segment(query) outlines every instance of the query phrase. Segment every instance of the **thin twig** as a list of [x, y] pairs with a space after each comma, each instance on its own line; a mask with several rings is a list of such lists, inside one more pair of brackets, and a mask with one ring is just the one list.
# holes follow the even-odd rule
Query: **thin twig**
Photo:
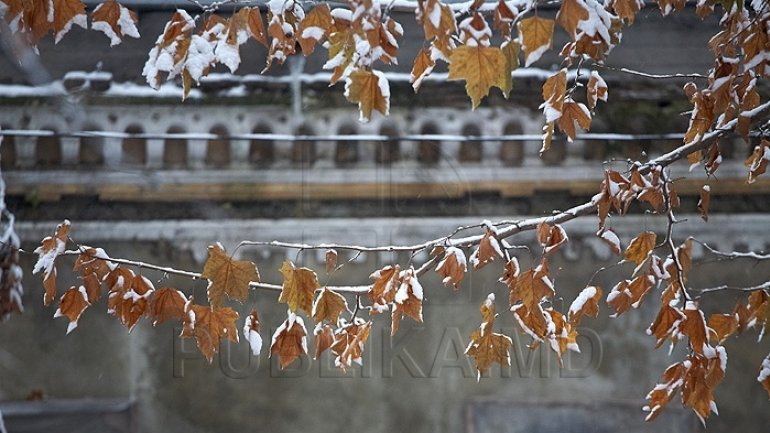
[[770, 289], [770, 281], [758, 285], [750, 287], [740, 287], [725, 285], [714, 287], [702, 289], [696, 289], [695, 291], [701, 295], [707, 293], [722, 291], [752, 292], [762, 290], [766, 290]]
[[675, 245], [673, 241], [673, 228], [677, 221], [673, 211], [673, 206], [671, 200], [669, 187], [670, 181], [664, 170], [661, 168], [660, 173], [663, 184], [663, 198], [666, 211], [667, 223], [666, 242], [669, 248], [673, 262], [675, 266], [677, 282], [684, 300], [689, 301], [691, 300], [684, 283], [684, 270]]
[[754, 252], [724, 252], [716, 250], [706, 243], [696, 239], [692, 240], [701, 245], [705, 248], [712, 254], [723, 259], [751, 259], [759, 261], [770, 260], [770, 254], [762, 254]]
[[696, 73], [686, 73], [664, 74], [653, 74], [635, 70], [610, 66], [602, 63], [593, 63], [596, 67], [608, 70], [654, 79], [675, 79], [686, 78], [707, 79], [708, 77], [704, 75]]

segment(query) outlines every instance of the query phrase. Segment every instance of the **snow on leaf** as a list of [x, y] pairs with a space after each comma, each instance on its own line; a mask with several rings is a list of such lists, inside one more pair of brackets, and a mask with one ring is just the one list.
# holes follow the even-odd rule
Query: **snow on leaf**
[[307, 331], [305, 327], [303, 319], [291, 311], [288, 311], [288, 317], [278, 328], [273, 335], [270, 350], [270, 356], [277, 355], [282, 369], [284, 369], [300, 356], [307, 354]]
[[362, 365], [362, 354], [369, 336], [372, 323], [371, 321], [364, 322], [357, 320], [358, 321], [343, 326], [334, 333], [334, 340], [330, 348], [331, 353], [335, 356], [335, 365], [344, 371], [355, 363]]
[[494, 294], [490, 294], [486, 300], [481, 304], [480, 310], [482, 317], [482, 322], [479, 329], [473, 332], [470, 337], [470, 342], [465, 351], [465, 354], [473, 359], [478, 373], [477, 379], [495, 363], [505, 366], [510, 366], [510, 358], [509, 349], [512, 344], [511, 338], [503, 334], [493, 332], [495, 316], [494, 301]]
[[69, 220], [64, 220], [61, 224], [57, 225], [54, 235], [47, 237], [42, 240], [41, 245], [34, 250], [34, 254], [38, 254], [38, 259], [31, 273], [35, 274], [42, 271], [43, 284], [45, 289], [44, 300], [44, 305], [49, 305], [56, 295], [56, 278], [57, 274], [55, 266], [56, 258], [64, 252], [68, 238], [70, 228], [70, 224]]
[[518, 11], [514, 5], [513, 9], [505, 0], [499, 0], [499, 1], [493, 12], [494, 28], [499, 31], [504, 40], [509, 41], [511, 40], [512, 25], [518, 15]]
[[697, 207], [701, 215], [701, 217], [704, 221], [708, 222], [708, 215], [710, 204], [710, 189], [709, 185], [704, 185], [701, 190], [699, 199]]
[[371, 309], [369, 314], [376, 314], [380, 312], [380, 309], [384, 308], [395, 301], [396, 292], [400, 285], [400, 269], [399, 265], [388, 265], [371, 274], [369, 278], [375, 280], [368, 293], [368, 298], [376, 308]]
[[544, 221], [537, 226], [537, 239], [544, 250], [544, 254], [548, 255], [557, 251], [562, 245], [568, 241], [567, 235], [563, 228], [558, 224], [551, 226]]
[[576, 128], [577, 126], [586, 131], [590, 129], [592, 117], [589, 110], [584, 104], [575, 102], [571, 99], [566, 99], [562, 107], [561, 115], [557, 120], [557, 124], [560, 130], [566, 134], [568, 141], [573, 142], [577, 135]]
[[447, 61], [456, 45], [453, 36], [457, 30], [457, 24], [454, 13], [450, 7], [439, 0], [428, 0], [424, 2], [418, 2], [417, 18], [418, 22], [422, 24], [425, 35], [425, 40], [431, 43], [430, 50], [432, 61], [439, 59]]
[[449, 247], [444, 251], [444, 255], [442, 259], [438, 264], [435, 269], [442, 277], [442, 281], [445, 286], [451, 284], [454, 286], [455, 290], [458, 289], [461, 282], [464, 278], [467, 267], [467, 260], [465, 255], [461, 249], [454, 247]]
[[109, 258], [101, 248], [81, 247], [81, 253], [74, 264], [73, 271], [80, 271], [82, 280], [88, 296], [89, 303], [94, 304], [101, 298], [101, 285], [105, 278], [116, 265], [102, 259]]
[[600, 287], [594, 286], [588, 286], [581, 291], [571, 305], [568, 312], [568, 322], [576, 327], [581, 321], [583, 316], [587, 316], [596, 318], [598, 316], [599, 308], [599, 301], [601, 298], [603, 293]]
[[407, 315], [416, 321], [422, 323], [423, 319], [422, 311], [423, 291], [422, 287], [418, 280], [413, 267], [400, 272], [398, 278], [400, 284], [395, 294], [394, 301], [394, 307], [391, 316], [392, 323], [391, 326], [391, 336], [395, 335], [399, 327], [401, 319]]
[[493, 261], [497, 258], [502, 258], [504, 257], [500, 243], [495, 234], [492, 230], [488, 229], [479, 243], [478, 247], [472, 254], [469, 261], [473, 266], [473, 270], [478, 270], [484, 267], [488, 263]]
[[256, 266], [253, 262], [233, 260], [219, 243], [208, 247], [208, 258], [204, 266], [201, 276], [209, 280], [207, 291], [209, 303], [215, 307], [224, 305], [225, 295], [229, 298], [242, 302], [247, 298], [250, 282], [259, 282], [259, 274]]
[[313, 299], [315, 291], [319, 286], [318, 278], [315, 272], [307, 268], [296, 268], [291, 261], [285, 260], [280, 270], [283, 275], [284, 279], [281, 293], [279, 297], [279, 302], [287, 304], [290, 312], [295, 313], [302, 308], [308, 315], [313, 315]]
[[334, 342], [334, 329], [331, 325], [327, 324], [318, 323], [314, 331], [316, 346], [314, 358], [316, 361], [320, 357], [323, 352], [331, 347]]
[[235, 343], [239, 341], [236, 323], [239, 317], [239, 313], [228, 307], [214, 307], [203, 305], [199, 305], [188, 302], [185, 307], [185, 325], [181, 337], [195, 337], [199, 349], [210, 364], [213, 360], [214, 355], [219, 352], [221, 340], [226, 338]]
[[298, 41], [302, 49], [303, 55], [307, 56], [313, 53], [316, 44], [321, 43], [323, 38], [328, 36], [333, 27], [333, 20], [329, 6], [327, 3], [321, 3], [314, 7], [305, 17], [300, 23], [298, 29]]
[[472, 101], [472, 108], [475, 109], [480, 103], [481, 99], [489, 94], [489, 89], [494, 86], [504, 91], [506, 87], [506, 59], [502, 50], [497, 47], [474, 46], [464, 45], [454, 49], [450, 57], [449, 74], [449, 80], [466, 80], [465, 90]]
[[598, 101], [608, 102], [608, 88], [606, 83], [603, 78], [599, 75], [597, 71], [593, 70], [591, 74], [586, 88], [587, 94], [588, 107], [592, 110], [596, 107]]
[[509, 287], [509, 301], [510, 305], [514, 305], [520, 302], [527, 306], [530, 312], [536, 310], [540, 305], [541, 301], [552, 298], [555, 294], [553, 284], [548, 276], [546, 271], [542, 266], [538, 266], [520, 274], [515, 280], [515, 285]]
[[246, 318], [243, 330], [244, 337], [248, 342], [253, 356], [260, 356], [262, 345], [262, 338], [259, 332], [260, 330], [260, 326], [258, 314], [255, 307]]
[[312, 317], [315, 322], [320, 322], [327, 320], [334, 324], [338, 322], [340, 314], [344, 311], [349, 311], [346, 300], [342, 295], [324, 287], [320, 292], [312, 306]]
[[755, 146], [751, 155], [745, 160], [744, 164], [749, 170], [749, 174], [746, 183], [751, 184], [755, 182], [758, 177], [766, 172], [768, 164], [770, 160], [770, 141], [763, 139], [759, 145]]
[[520, 36], [521, 46], [525, 54], [525, 67], [529, 66], [533, 63], [540, 59], [544, 52], [551, 48], [555, 21], [552, 19], [533, 16], [520, 20], [518, 26]]
[[554, 131], [554, 124], [562, 115], [566, 93], [567, 75], [567, 69], [563, 68], [558, 72], [548, 78], [545, 82], [542, 88], [543, 103], [539, 106], [543, 111], [546, 118], [546, 125], [544, 126], [543, 145], [540, 151], [541, 154], [548, 150], [550, 147]]
[[84, 310], [91, 305], [88, 301], [85, 286], [71, 286], [61, 297], [59, 303], [59, 307], [55, 313], [54, 318], [65, 316], [70, 320], [67, 331], [68, 334], [77, 327], [78, 321]]
[[654, 248], [656, 240], [656, 233], [648, 231], [640, 234], [631, 241], [626, 249], [624, 260], [634, 261], [638, 265], [645, 261]]
[[140, 35], [136, 26], [137, 21], [137, 17], [136, 13], [121, 5], [115, 0], [107, 0], [96, 7], [91, 15], [92, 25], [93, 29], [103, 32], [110, 40], [110, 45], [113, 46], [120, 44], [126, 36], [139, 39]]
[[762, 386], [768, 394], [770, 398], [770, 355], [763, 360], [757, 378], [757, 380]]
[[609, 247], [613, 254], [618, 255], [622, 255], [622, 250], [619, 238], [613, 229], [603, 228], [597, 232], [597, 236]]
[[58, 43], [61, 39], [71, 28], [73, 24], [77, 25], [83, 28], [87, 28], [87, 20], [85, 10], [85, 6], [81, 0], [53, 0], [54, 10], [53, 30], [55, 35], [55, 43]]
[[344, 94], [348, 101], [358, 104], [361, 122], [367, 122], [371, 119], [372, 113], [375, 110], [386, 116], [389, 114], [390, 98], [390, 90], [388, 82], [383, 73], [376, 71], [370, 71], [362, 69], [356, 69], [346, 78]]
[[140, 275], [135, 275], [133, 271], [117, 267], [107, 275], [106, 280], [107, 284], [110, 288], [108, 296], [108, 313], [117, 317], [121, 323], [131, 331], [145, 313], [148, 306], [148, 300], [154, 292], [154, 288], [149, 279]]
[[155, 45], [150, 52], [142, 73], [150, 87], [157, 90], [160, 85], [160, 72], [168, 73], [167, 79], [171, 79], [182, 73], [190, 43], [190, 38], [195, 25], [193, 18], [185, 10], [177, 10], [165, 27], [163, 32], [157, 39]]
[[673, 343], [676, 340], [680, 324], [686, 319], [684, 314], [679, 308], [667, 304], [663, 304], [660, 309], [654, 321], [647, 330], [647, 334], [656, 336], [656, 348], [660, 347], [667, 339], [671, 339]]
[[561, 5], [556, 17], [557, 21], [572, 38], [575, 39], [577, 34], [577, 29], [579, 21], [584, 21], [589, 18], [589, 14], [586, 5], [583, 0], [564, 0]]
[[176, 320], [183, 321], [185, 317], [185, 306], [188, 301], [187, 297], [180, 291], [176, 289], [167, 287], [163, 287], [156, 290], [152, 297], [149, 307], [146, 314], [151, 318], [154, 327], [168, 320]]
[[435, 62], [431, 57], [429, 48], [422, 48], [418, 53], [414, 61], [412, 70], [410, 74], [410, 81], [415, 92], [418, 91], [424, 78], [431, 74], [435, 66]]
[[616, 311], [611, 317], [616, 317], [628, 310], [632, 307], [637, 309], [645, 296], [652, 288], [655, 282], [654, 276], [644, 274], [638, 276], [631, 280], [624, 280], [615, 285], [607, 296], [606, 303]]

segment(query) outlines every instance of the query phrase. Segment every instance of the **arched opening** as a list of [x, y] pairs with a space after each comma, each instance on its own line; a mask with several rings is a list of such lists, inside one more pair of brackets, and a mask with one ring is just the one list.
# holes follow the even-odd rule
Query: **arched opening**
[[[293, 143], [291, 158], [292, 162], [296, 164], [311, 165], [316, 161], [316, 142], [313, 140], [298, 140]], [[305, 136], [310, 136], [315, 135], [314, 129], [308, 124], [301, 124], [296, 131], [296, 135]]]
[[[251, 140], [249, 152], [249, 162], [261, 166], [267, 166], [273, 163], [275, 158], [274, 151], [274, 141], [270, 140]], [[252, 133], [257, 134], [269, 134], [273, 133], [272, 128], [268, 125], [264, 123], [260, 123], [253, 129]]]
[[[188, 144], [186, 139], [182, 138], [167, 138], [164, 140], [163, 163], [165, 167], [185, 167], [187, 164], [187, 150]], [[183, 128], [176, 126], [172, 126], [166, 131], [170, 134], [178, 134], [186, 132]]]
[[[481, 162], [483, 149], [482, 148], [482, 142], [479, 140], [469, 140], [461, 143], [458, 159], [462, 162]], [[470, 123], [465, 125], [464, 125], [461, 132], [463, 136], [470, 137], [481, 137], [481, 130], [477, 123]]]
[[[104, 150], [105, 140], [104, 136], [94, 135], [84, 136], [79, 138], [79, 147], [78, 160], [81, 165], [90, 166], [99, 166], [104, 164]], [[82, 129], [88, 131], [101, 132], [100, 128], [92, 126], [87, 126]]]
[[[41, 136], [37, 138], [35, 148], [35, 159], [37, 167], [46, 168], [60, 166], [62, 162], [62, 153], [60, 136], [55, 135], [49, 136]], [[46, 130], [53, 130], [53, 128], [42, 128]], [[53, 134], [56, 134], [55, 129]]]
[[[144, 138], [130, 137], [123, 140], [122, 145], [121, 162], [125, 164], [136, 165], [145, 165], [147, 162], [147, 144]], [[138, 125], [131, 125], [126, 128], [125, 132], [129, 134], [141, 134], [145, 132], [142, 127]]]
[[230, 152], [230, 142], [228, 129], [221, 125], [215, 125], [209, 132], [217, 137], [216, 138], [208, 140], [206, 151], [205, 161], [206, 165], [217, 167], [226, 167], [230, 162], [231, 157]]
[[[524, 157], [524, 141], [506, 140], [501, 143], [500, 152], [500, 159], [503, 165], [510, 166], [519, 166], [522, 164]], [[518, 121], [510, 121], [504, 125], [503, 134], [506, 135], [519, 135], [523, 133], [523, 129], [521, 125]]]
[[[393, 139], [377, 143], [376, 152], [375, 154], [376, 162], [382, 164], [389, 164], [398, 161], [400, 158], [400, 144], [399, 139]], [[384, 123], [380, 129], [379, 134], [389, 137], [397, 137], [400, 135], [398, 127], [393, 123]]]
[[[338, 140], [335, 149], [335, 161], [337, 165], [343, 166], [353, 164], [358, 161], [358, 151], [359, 143], [358, 141]], [[357, 129], [355, 125], [347, 124], [343, 124], [337, 131], [338, 135], [353, 135], [357, 134]]]
[[[438, 164], [440, 153], [440, 141], [432, 140], [423, 140], [418, 143], [418, 149], [417, 158], [420, 163], [427, 164]], [[433, 122], [427, 122], [422, 127], [420, 133], [424, 135], [440, 134], [438, 128]]]

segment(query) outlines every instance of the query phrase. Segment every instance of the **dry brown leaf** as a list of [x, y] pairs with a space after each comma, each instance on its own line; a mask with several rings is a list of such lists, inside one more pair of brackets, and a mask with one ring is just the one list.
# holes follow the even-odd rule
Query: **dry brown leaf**
[[577, 27], [579, 22], [588, 20], [589, 16], [588, 11], [585, 7], [585, 3], [577, 0], [564, 0], [561, 5], [556, 17], [557, 21], [572, 38], [574, 40], [577, 34]]
[[329, 5], [325, 3], [321, 3], [317, 5], [306, 14], [305, 18], [300, 21], [298, 29], [298, 41], [302, 49], [303, 55], [307, 56], [313, 53], [316, 44], [321, 43], [323, 39], [328, 36], [333, 27], [333, 20]]
[[416, 321], [422, 323], [423, 320], [422, 311], [423, 289], [417, 278], [414, 268], [410, 268], [400, 272], [398, 278], [400, 284], [394, 298], [394, 307], [391, 316], [392, 321], [391, 328], [391, 336], [395, 335], [399, 327], [401, 319], [407, 315]]
[[388, 305], [394, 302], [396, 292], [400, 284], [400, 269], [399, 265], [389, 265], [371, 274], [369, 278], [375, 281], [368, 292], [368, 296], [374, 307], [370, 310], [370, 314], [375, 314], [387, 311]]
[[287, 303], [290, 311], [295, 313], [302, 308], [308, 315], [312, 315], [314, 294], [319, 285], [316, 273], [308, 268], [296, 268], [291, 261], [285, 260], [280, 270], [284, 277], [284, 280], [279, 298], [279, 303]]
[[335, 365], [344, 371], [355, 363], [362, 365], [362, 354], [369, 336], [372, 323], [370, 320], [365, 322], [358, 317], [355, 322], [343, 326], [334, 333], [334, 341], [329, 349], [335, 357]]
[[228, 307], [215, 307], [193, 304], [192, 302], [188, 302], [185, 307], [185, 324], [181, 336], [184, 337], [195, 337], [199, 349], [210, 364], [213, 360], [213, 355], [219, 352], [220, 344], [221, 340], [226, 338], [235, 343], [239, 342], [236, 324], [240, 314]]
[[208, 257], [201, 276], [209, 280], [207, 291], [210, 304], [215, 307], [224, 305], [225, 297], [242, 302], [247, 298], [250, 282], [259, 282], [259, 275], [256, 265], [249, 261], [235, 261], [225, 251], [221, 244], [208, 246]]
[[597, 236], [609, 247], [612, 253], [619, 256], [623, 254], [622, 249], [619, 238], [613, 229], [603, 228], [597, 232]]
[[697, 206], [700, 213], [704, 221], [708, 222], [708, 215], [710, 204], [710, 185], [704, 185], [700, 192], [700, 197]]
[[592, 110], [595, 108], [599, 100], [607, 103], [608, 97], [608, 88], [606, 83], [596, 70], [592, 71], [586, 88], [587, 94], [588, 107]]
[[656, 233], [648, 231], [640, 234], [629, 243], [625, 253], [624, 260], [634, 261], [638, 265], [645, 261], [655, 246], [656, 238]]
[[486, 300], [481, 304], [480, 310], [482, 317], [482, 322], [479, 330], [474, 331], [471, 335], [471, 340], [465, 351], [466, 355], [473, 358], [477, 369], [477, 379], [479, 379], [484, 372], [490, 368], [493, 363], [498, 363], [502, 366], [506, 366], [510, 365], [510, 358], [509, 349], [512, 344], [512, 340], [507, 336], [503, 334], [493, 332], [495, 315], [494, 302], [495, 299], [494, 294], [490, 294]]
[[592, 119], [590, 112], [586, 106], [581, 103], [577, 103], [569, 99], [563, 103], [562, 115], [558, 118], [557, 123], [559, 129], [567, 135], [568, 141], [572, 142], [576, 138], [577, 132], [576, 128], [579, 127], [583, 130], [588, 131], [590, 128]]
[[473, 266], [474, 271], [482, 268], [490, 262], [494, 261], [495, 258], [502, 258], [504, 257], [500, 243], [495, 233], [488, 228], [477, 248], [473, 253], [469, 259], [469, 261]]
[[96, 303], [101, 297], [101, 284], [114, 266], [103, 259], [108, 257], [102, 248], [81, 247], [81, 253], [74, 264], [73, 271], [80, 271], [81, 277], [88, 296], [88, 302], [92, 304]]
[[632, 280], [624, 280], [615, 285], [608, 295], [606, 301], [615, 311], [612, 317], [618, 316], [632, 307], [637, 309], [647, 293], [651, 290], [655, 283], [655, 278], [647, 274], [643, 274], [638, 276]]
[[130, 332], [145, 313], [148, 306], [148, 300], [154, 292], [154, 288], [150, 280], [140, 275], [135, 275], [132, 271], [117, 267], [105, 278], [110, 289], [108, 296], [108, 313], [116, 316], [124, 326], [128, 328]]
[[260, 332], [260, 325], [258, 313], [255, 307], [252, 310], [245, 320], [243, 331], [244, 336], [248, 342], [253, 356], [260, 356], [262, 345], [262, 338]]
[[465, 255], [461, 249], [454, 247], [447, 247], [443, 254], [443, 258], [438, 264], [434, 270], [442, 277], [442, 281], [445, 286], [452, 284], [456, 291], [464, 278], [467, 267], [467, 261]]
[[683, 335], [688, 337], [691, 350], [703, 356], [711, 347], [709, 344], [708, 331], [703, 314], [696, 303], [688, 301], [684, 313], [686, 318], [680, 328]]
[[325, 259], [326, 273], [329, 274], [335, 270], [337, 266], [337, 261], [338, 255], [335, 249], [328, 249], [325, 254]]
[[708, 323], [708, 327], [712, 332], [709, 333], [711, 340], [717, 344], [721, 344], [730, 336], [738, 331], [739, 323], [739, 319], [737, 314], [733, 313], [734, 314], [712, 314], [709, 318]]
[[95, 30], [101, 31], [109, 37], [111, 42], [111, 47], [120, 44], [126, 36], [134, 38], [139, 38], [139, 33], [136, 24], [138, 20], [136, 13], [123, 6], [114, 0], [106, 0], [94, 9], [91, 15], [92, 27]]
[[85, 287], [81, 285], [80, 287], [71, 286], [61, 297], [59, 307], [55, 313], [54, 318], [65, 316], [70, 320], [67, 331], [67, 335], [77, 327], [79, 319], [85, 309], [91, 305], [88, 301], [88, 296]]
[[312, 307], [312, 317], [315, 322], [320, 322], [327, 320], [335, 324], [338, 322], [340, 314], [344, 311], [349, 311], [346, 300], [342, 295], [327, 288], [323, 288], [317, 297]]
[[544, 254], [548, 255], [557, 251], [562, 245], [568, 241], [567, 235], [563, 228], [558, 224], [551, 226], [543, 221], [537, 228], [537, 240], [544, 249]]
[[176, 289], [167, 287], [163, 287], [156, 290], [152, 297], [147, 313], [151, 320], [154, 327], [168, 320], [178, 320], [183, 321], [185, 317], [185, 306], [188, 301], [187, 297], [180, 291]]
[[768, 394], [770, 398], [770, 355], [763, 360], [760, 368], [757, 379]]
[[69, 220], [64, 220], [61, 224], [57, 225], [54, 235], [46, 237], [42, 240], [41, 245], [34, 250], [34, 254], [38, 254], [38, 259], [31, 273], [35, 274], [42, 271], [43, 284], [45, 289], [44, 300], [44, 305], [48, 305], [52, 302], [56, 295], [56, 280], [57, 272], [55, 266], [55, 262], [58, 256], [64, 253], [70, 230], [70, 224]]
[[284, 369], [300, 356], [307, 354], [307, 332], [302, 318], [289, 310], [287, 319], [273, 334], [271, 346], [271, 356], [277, 355], [282, 369]]
[[429, 48], [422, 48], [418, 53], [413, 63], [413, 67], [410, 76], [410, 81], [415, 92], [419, 90], [424, 79], [426, 77], [432, 72], [436, 64], [434, 60], [431, 57]]
[[523, 273], [516, 278], [516, 283], [514, 287], [510, 287], [509, 300], [510, 306], [520, 302], [527, 306], [529, 311], [534, 311], [540, 304], [543, 300], [552, 298], [555, 294], [553, 284], [540, 265]]
[[314, 331], [316, 346], [315, 354], [314, 358], [316, 361], [320, 357], [323, 352], [331, 347], [334, 342], [334, 329], [331, 325], [318, 323]]
[[267, 47], [267, 35], [265, 31], [264, 25], [259, 7], [253, 7], [249, 9], [248, 22], [248, 28], [251, 35], [254, 39], [263, 45]]
[[358, 103], [360, 117], [359, 120], [365, 123], [371, 119], [372, 113], [375, 110], [386, 116], [389, 114], [390, 94], [389, 84], [383, 73], [376, 71], [370, 71], [362, 69], [355, 69], [347, 78], [345, 84], [345, 96], [347, 100], [354, 103]]
[[568, 313], [568, 322], [574, 326], [577, 326], [581, 321], [583, 316], [587, 316], [595, 318], [598, 316], [599, 308], [599, 302], [603, 294], [603, 292], [601, 288], [597, 286], [588, 286], [582, 290], [570, 306]]
[[767, 167], [770, 160], [770, 141], [763, 139], [758, 146], [755, 147], [751, 155], [745, 160], [744, 164], [749, 170], [749, 174], [747, 180], [747, 184], [751, 184], [755, 182], [758, 177], [766, 172]]
[[656, 343], [656, 348], [660, 347], [667, 339], [675, 340], [680, 324], [685, 320], [685, 316], [679, 308], [664, 303], [661, 307], [656, 318], [647, 331], [648, 335], [653, 335], [657, 338]]

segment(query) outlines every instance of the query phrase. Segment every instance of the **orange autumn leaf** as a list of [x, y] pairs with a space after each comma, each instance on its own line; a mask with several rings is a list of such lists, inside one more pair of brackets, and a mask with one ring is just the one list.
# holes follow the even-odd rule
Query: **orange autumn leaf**
[[609, 306], [613, 307], [615, 312], [611, 317], [618, 316], [632, 307], [637, 309], [647, 293], [651, 290], [655, 283], [655, 278], [648, 274], [644, 274], [638, 276], [632, 280], [624, 280], [615, 285], [608, 295], [606, 301]]
[[312, 305], [312, 317], [315, 322], [320, 322], [327, 320], [332, 323], [336, 324], [339, 319], [339, 315], [344, 311], [349, 311], [346, 300], [342, 295], [327, 288], [323, 288]]
[[495, 260], [495, 258], [502, 258], [504, 257], [500, 243], [495, 233], [492, 230], [488, 229], [482, 238], [476, 250], [472, 254], [468, 261], [473, 265], [473, 270], [478, 270], [484, 267], [488, 263]]
[[684, 310], [685, 318], [680, 328], [682, 334], [688, 337], [691, 350], [696, 353], [704, 355], [708, 352], [711, 347], [709, 343], [708, 330], [703, 313], [695, 302], [688, 301]]
[[567, 136], [568, 141], [574, 141], [577, 135], [577, 127], [587, 131], [590, 129], [591, 123], [591, 115], [589, 110], [584, 104], [575, 102], [568, 98], [564, 103], [561, 116], [557, 119], [557, 124], [560, 130], [564, 132]]
[[369, 300], [373, 303], [373, 307], [370, 311], [370, 314], [376, 314], [387, 310], [389, 304], [394, 302], [396, 291], [400, 284], [400, 269], [399, 265], [389, 265], [372, 273], [369, 278], [375, 280], [368, 293]]
[[284, 369], [300, 356], [307, 354], [307, 331], [305, 327], [303, 319], [289, 310], [287, 319], [283, 323], [273, 334], [270, 351], [270, 356], [277, 355], [279, 359], [280, 367]]
[[634, 22], [635, 16], [641, 9], [644, 5], [643, 0], [612, 0], [612, 7], [619, 18], [625, 21], [631, 26]]
[[343, 326], [334, 333], [334, 340], [330, 348], [330, 350], [335, 357], [335, 365], [344, 371], [355, 363], [362, 365], [362, 354], [370, 334], [371, 321], [364, 321], [358, 317], [355, 322]]
[[538, 225], [536, 230], [537, 236], [537, 240], [544, 249], [544, 254], [548, 255], [558, 250], [562, 245], [568, 241], [567, 235], [563, 228], [558, 224], [551, 226], [544, 222], [543, 222]]
[[356, 69], [346, 78], [344, 94], [348, 101], [358, 103], [359, 111], [359, 120], [362, 122], [367, 122], [371, 119], [372, 113], [375, 110], [386, 116], [389, 114], [390, 96], [390, 90], [388, 82], [383, 73], [376, 71], [370, 71], [362, 69]]
[[540, 58], [545, 51], [551, 48], [555, 21], [552, 19], [533, 16], [521, 20], [518, 24], [519, 34], [520, 34], [521, 46], [525, 54], [525, 67], [529, 66]]
[[602, 289], [597, 286], [588, 286], [581, 291], [571, 305], [568, 311], [568, 322], [576, 327], [581, 321], [583, 316], [587, 316], [595, 318], [598, 317], [599, 309], [599, 302], [603, 294]]
[[52, 28], [55, 36], [55, 42], [58, 43], [65, 34], [69, 31], [73, 24], [87, 29], [87, 21], [85, 11], [85, 6], [81, 0], [53, 0], [53, 24]]
[[123, 325], [131, 331], [145, 312], [148, 306], [148, 300], [155, 290], [149, 279], [140, 275], [135, 275], [132, 271], [121, 268], [117, 268], [108, 275], [106, 280], [110, 289], [108, 296], [108, 313], [117, 317]]
[[101, 284], [112, 269], [114, 265], [104, 259], [108, 258], [105, 252], [100, 248], [83, 247], [73, 267], [73, 271], [80, 271], [81, 277], [88, 296], [88, 301], [92, 304], [97, 302], [101, 297]]
[[72, 286], [61, 296], [60, 300], [59, 307], [55, 313], [53, 318], [62, 317], [67, 317], [70, 321], [67, 331], [67, 335], [77, 327], [79, 319], [85, 309], [91, 305], [88, 301], [88, 297], [85, 287], [81, 285], [78, 287]]
[[316, 347], [314, 358], [316, 361], [320, 357], [322, 353], [331, 347], [334, 342], [334, 329], [331, 325], [318, 323], [314, 331]]
[[657, 348], [661, 346], [665, 340], [674, 338], [679, 329], [679, 325], [685, 320], [685, 315], [676, 307], [666, 304], [664, 304], [660, 309], [656, 318], [647, 331], [648, 335], [653, 335], [657, 338], [655, 347]]
[[770, 398], [770, 355], [763, 360], [758, 375], [757, 380], [768, 394]]
[[510, 358], [509, 349], [512, 344], [511, 338], [503, 334], [493, 332], [495, 316], [494, 301], [495, 299], [494, 294], [490, 294], [486, 300], [481, 304], [480, 310], [482, 317], [482, 322], [479, 330], [474, 331], [471, 335], [471, 340], [464, 353], [473, 359], [477, 370], [477, 379], [495, 363], [505, 366], [510, 365]]
[[737, 314], [712, 314], [708, 320], [708, 327], [711, 332], [709, 334], [712, 340], [719, 344], [720, 344], [730, 336], [738, 331], [739, 325], [739, 319]]
[[431, 57], [429, 48], [422, 48], [418, 53], [414, 61], [410, 76], [410, 81], [415, 92], [419, 90], [424, 79], [426, 77], [432, 72], [436, 64], [434, 59]]
[[502, 50], [497, 47], [487, 47], [479, 45], [475, 46], [464, 45], [454, 49], [450, 57], [449, 74], [449, 80], [466, 80], [465, 90], [472, 101], [472, 109], [477, 108], [483, 98], [489, 94], [490, 88], [494, 86], [504, 91], [506, 87], [506, 75], [511, 71], [506, 71], [506, 59]]
[[552, 298], [555, 294], [553, 284], [542, 266], [538, 266], [523, 273], [517, 277], [514, 287], [509, 287], [509, 301], [510, 305], [514, 305], [519, 302], [523, 303], [530, 311], [534, 311], [539, 306], [541, 301]]
[[642, 233], [632, 240], [626, 249], [624, 260], [634, 261], [638, 265], [645, 261], [652, 250], [654, 249], [656, 240], [656, 233], [648, 231]]
[[235, 261], [225, 251], [221, 244], [208, 246], [208, 257], [201, 276], [209, 280], [207, 291], [210, 304], [215, 307], [224, 305], [225, 295], [229, 298], [242, 302], [247, 298], [250, 282], [259, 282], [259, 275], [256, 265], [249, 261]]
[[113, 46], [120, 44], [126, 36], [134, 38], [139, 38], [139, 33], [136, 24], [138, 20], [135, 12], [128, 9], [114, 0], [107, 0], [95, 8], [91, 15], [92, 27], [95, 30], [101, 31], [109, 37], [111, 42], [110, 45]]
[[248, 28], [251, 35], [254, 39], [264, 46], [267, 46], [267, 36], [259, 7], [252, 7], [249, 12], [248, 19]]
[[235, 343], [239, 341], [236, 323], [239, 317], [239, 313], [228, 307], [214, 307], [203, 305], [199, 305], [188, 302], [185, 307], [185, 322], [181, 337], [195, 337], [199, 349], [210, 364], [213, 360], [214, 354], [218, 353], [221, 340], [226, 338]]
[[701, 190], [699, 199], [697, 207], [701, 215], [701, 217], [704, 221], [708, 222], [708, 216], [710, 204], [710, 185], [704, 185]]
[[315, 291], [319, 286], [318, 278], [315, 272], [307, 268], [296, 268], [291, 261], [285, 260], [280, 270], [283, 275], [284, 279], [281, 293], [279, 297], [279, 302], [287, 304], [290, 311], [295, 313], [300, 309], [304, 310], [307, 314], [312, 315], [313, 307], [313, 300]]
[[409, 268], [399, 273], [398, 277], [400, 284], [395, 294], [394, 301], [394, 307], [391, 316], [392, 323], [391, 326], [391, 336], [395, 335], [399, 328], [400, 322], [405, 316], [409, 316], [416, 321], [422, 323], [423, 319], [422, 311], [423, 289], [417, 278], [414, 268]]
[[154, 327], [168, 320], [184, 320], [185, 316], [185, 306], [188, 300], [184, 293], [176, 289], [167, 287], [163, 287], [156, 290], [152, 297], [147, 313], [151, 320]]
[[561, 5], [556, 17], [557, 21], [572, 38], [575, 39], [579, 22], [588, 20], [589, 16], [588, 11], [585, 7], [585, 3], [577, 0], [564, 0]]
[[592, 110], [595, 108], [599, 100], [607, 103], [608, 97], [608, 88], [606, 83], [596, 70], [592, 71], [586, 88], [587, 94], [588, 107]]
[[444, 256], [434, 270], [442, 277], [442, 281], [445, 286], [452, 284], [456, 290], [458, 289], [461, 282], [464, 278], [467, 267], [467, 261], [465, 255], [461, 249], [454, 247], [448, 247], [444, 252]]
[[301, 20], [297, 31], [298, 35], [298, 41], [302, 49], [303, 55], [307, 56], [313, 53], [316, 44], [321, 43], [323, 39], [328, 36], [333, 27], [333, 20], [329, 5], [325, 3], [321, 3], [316, 6], [307, 13], [304, 19]]
[[34, 250], [34, 254], [38, 254], [38, 259], [31, 273], [35, 274], [42, 271], [43, 284], [45, 289], [44, 298], [44, 305], [48, 305], [52, 302], [56, 295], [56, 280], [57, 272], [55, 266], [55, 262], [58, 256], [64, 253], [70, 230], [70, 224], [69, 220], [64, 220], [61, 224], [57, 225], [54, 235], [46, 237], [42, 240], [41, 245]]

